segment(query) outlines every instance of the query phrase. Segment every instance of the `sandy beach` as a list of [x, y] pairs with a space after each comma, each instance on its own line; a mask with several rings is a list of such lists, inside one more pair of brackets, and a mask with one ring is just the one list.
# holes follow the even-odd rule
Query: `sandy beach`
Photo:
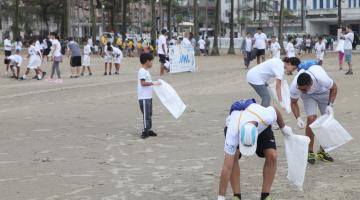
[[[154, 94], [153, 107], [153, 128], [158, 134], [157, 138], [139, 139], [142, 126], [142, 118], [136, 96], [137, 71], [140, 66], [139, 58], [124, 58], [119, 76], [103, 76], [103, 60], [99, 57], [92, 57], [94, 75], [76, 79], [70, 79], [70, 70], [68, 57], [60, 66], [64, 81], [63, 85], [44, 81], [28, 80], [22, 81], [12, 80], [4, 77], [5, 67], [1, 63], [0, 76], [0, 200], [137, 200], [144, 199], [157, 200], [194, 199], [198, 200], [217, 199], [220, 170], [223, 160], [223, 146], [224, 142], [223, 129], [230, 105], [235, 100], [241, 98], [258, 97], [245, 80], [246, 72], [240, 52], [235, 56], [205, 57], [197, 57], [197, 72], [168, 75], [161, 78], [173, 86], [188, 107], [178, 121], [174, 119]], [[308, 167], [303, 191], [297, 191], [286, 178], [287, 167], [283, 137], [279, 130], [275, 132], [278, 148], [278, 168], [271, 195], [277, 200], [290, 200], [305, 199], [309, 200], [356, 199], [360, 198], [360, 144], [359, 140], [360, 86], [359, 71], [360, 54], [354, 55], [354, 76], [345, 76], [345, 71], [338, 71], [337, 53], [327, 53], [324, 62], [324, 68], [337, 84], [339, 89], [335, 105], [335, 117], [352, 135], [355, 140], [329, 153], [335, 158], [335, 163], [326, 163], [319, 161]], [[264, 160], [255, 156], [240, 160], [241, 174], [241, 186], [243, 199], [259, 199], [262, 181], [262, 169]], [[286, 122], [292, 127], [297, 134], [304, 134], [304, 130], [298, 130], [293, 115], [284, 114]], [[159, 78], [159, 64], [157, 57], [151, 72], [154, 81]], [[44, 62], [43, 67], [50, 74], [50, 62]], [[315, 58], [315, 55], [302, 55], [301, 58]], [[23, 74], [28, 60], [25, 60], [21, 69]], [[230, 199], [232, 193], [230, 186], [227, 193]], [[289, 83], [295, 76], [286, 76]]]

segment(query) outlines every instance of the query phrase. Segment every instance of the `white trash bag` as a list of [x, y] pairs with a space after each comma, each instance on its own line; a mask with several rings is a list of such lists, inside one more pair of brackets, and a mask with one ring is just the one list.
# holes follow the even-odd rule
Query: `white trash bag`
[[322, 147], [325, 151], [326, 152], [328, 152], [337, 148], [348, 142], [353, 139], [352, 137], [338, 121], [334, 118], [334, 114], [332, 113], [330, 114], [326, 114], [320, 117], [314, 122], [310, 125], [310, 127]]
[[[282, 99], [285, 106], [285, 108], [284, 108], [287, 113], [290, 113], [291, 111], [291, 106], [290, 91], [289, 86], [286, 80], [282, 80], [281, 83], [281, 89]], [[276, 91], [276, 81], [272, 82], [274, 83], [270, 83], [269, 88], [270, 86], [271, 93], [274, 99], [278, 102], [279, 102]]]
[[177, 119], [182, 115], [186, 108], [186, 106], [178, 95], [176, 91], [166, 82], [160, 79], [158, 81], [162, 84], [158, 86], [153, 86], [153, 88], [156, 94], [162, 103], [175, 118]]
[[292, 136], [286, 137], [285, 138], [285, 149], [288, 166], [288, 172], [287, 177], [301, 192], [303, 189], [303, 185], [305, 177], [307, 165], [308, 151], [308, 146], [310, 142], [310, 141], [309, 137], [295, 134], [290, 135]]

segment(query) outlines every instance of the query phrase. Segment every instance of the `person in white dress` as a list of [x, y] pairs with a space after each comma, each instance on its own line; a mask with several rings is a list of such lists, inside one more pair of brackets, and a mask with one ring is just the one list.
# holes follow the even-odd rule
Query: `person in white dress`
[[322, 37], [319, 37], [318, 41], [315, 45], [315, 49], [317, 60], [318, 61], [320, 66], [322, 66], [325, 50], [325, 44]]
[[279, 43], [277, 41], [275, 36], [272, 36], [271, 40], [270, 51], [271, 49], [272, 58], [279, 58], [279, 60], [281, 56], [280, 53], [281, 48]]
[[115, 47], [113, 47], [112, 50], [112, 55], [114, 59], [115, 69], [116, 70], [114, 74], [117, 75], [119, 75], [120, 65], [121, 67], [121, 62], [123, 57], [123, 53], [122, 52], [119, 48]]
[[294, 44], [293, 43], [293, 39], [289, 39], [289, 40], [287, 44], [286, 49], [287, 57], [290, 58], [292, 57], [296, 57], [295, 52]]
[[84, 46], [83, 57], [83, 67], [82, 71], [80, 75], [83, 76], [84, 76], [84, 74], [87, 67], [89, 74], [89, 76], [92, 76], [91, 65], [91, 55], [92, 53], [91, 48], [92, 48], [90, 43], [88, 42], [92, 40], [88, 40], [86, 45]]

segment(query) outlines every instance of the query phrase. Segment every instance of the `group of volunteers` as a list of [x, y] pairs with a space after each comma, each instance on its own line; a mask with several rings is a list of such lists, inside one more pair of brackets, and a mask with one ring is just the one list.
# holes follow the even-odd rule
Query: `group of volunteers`
[[[333, 106], [337, 93], [337, 86], [333, 79], [328, 76], [322, 65], [323, 54], [318, 55], [318, 62], [312, 62], [306, 61], [302, 62], [296, 56], [294, 47], [287, 47], [287, 57], [280, 59], [280, 45], [276, 42], [276, 38], [272, 36], [270, 50], [273, 57], [265, 62], [266, 36], [259, 27], [253, 39], [248, 32], [243, 44], [243, 51], [245, 51], [245, 67], [249, 68], [249, 61], [248, 57], [252, 55], [252, 46], [256, 47], [256, 55], [258, 64], [249, 70], [246, 77], [248, 83], [261, 98], [261, 104], [257, 104], [254, 99], [250, 99], [240, 100], [232, 104], [229, 115], [226, 121], [224, 150], [225, 152], [224, 161], [221, 173], [218, 196], [218, 200], [225, 200], [225, 195], [228, 183], [229, 181], [234, 194], [233, 200], [241, 200], [239, 159], [243, 156], [250, 156], [256, 153], [260, 157], [265, 159], [263, 171], [263, 182], [260, 197], [261, 200], [271, 200], [270, 192], [276, 171], [277, 152], [274, 134], [272, 129], [279, 127], [285, 138], [293, 134], [292, 129], [285, 124], [284, 118], [277, 108], [271, 105], [271, 99], [268, 87], [269, 81], [275, 80], [275, 92], [281, 107], [285, 109], [281, 86], [287, 74], [291, 74], [296, 71], [297, 72], [290, 86], [290, 99], [291, 110], [300, 129], [305, 129], [305, 135], [309, 137], [310, 141], [308, 149], [308, 163], [315, 164], [316, 160], [320, 160], [326, 162], [333, 162], [334, 159], [320, 147], [318, 152], [315, 152], [314, 145], [314, 135], [309, 125], [313, 123], [317, 118], [318, 107], [321, 115], [333, 113]], [[301, 116], [298, 101], [301, 97], [306, 116], [306, 123]], [[348, 29], [346, 33], [339, 35], [350, 44], [353, 39]], [[326, 48], [321, 43], [321, 37], [317, 46], [319, 53], [323, 53], [322, 49]], [[347, 52], [347, 61], [351, 71], [351, 57], [349, 52]]]

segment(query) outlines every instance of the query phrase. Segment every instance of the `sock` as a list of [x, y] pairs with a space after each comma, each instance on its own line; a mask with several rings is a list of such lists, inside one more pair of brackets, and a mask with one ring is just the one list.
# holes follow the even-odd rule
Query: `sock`
[[234, 197], [237, 197], [241, 200], [241, 193], [238, 193], [234, 194]]
[[261, 200], [265, 200], [266, 198], [267, 197], [268, 197], [270, 193], [261, 193]]

